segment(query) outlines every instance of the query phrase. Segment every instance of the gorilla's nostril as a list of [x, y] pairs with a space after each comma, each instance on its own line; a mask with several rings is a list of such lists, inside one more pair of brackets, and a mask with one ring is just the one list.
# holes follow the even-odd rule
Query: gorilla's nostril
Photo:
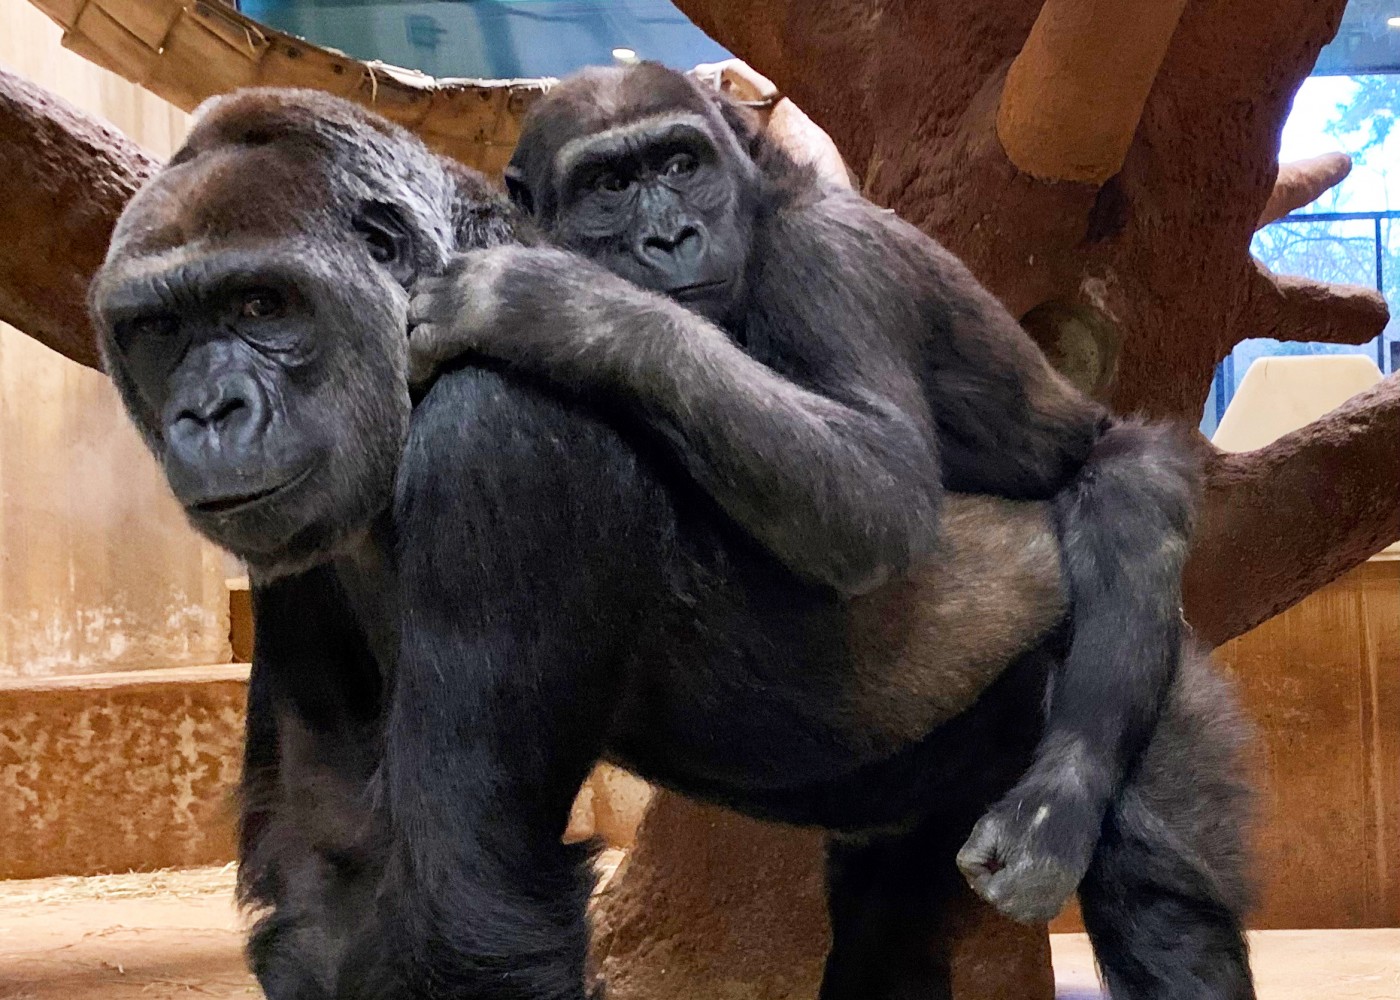
[[644, 247], [649, 250], [656, 250], [665, 253], [673, 253], [681, 249], [684, 245], [698, 237], [698, 231], [693, 227], [687, 226], [668, 236], [654, 235], [647, 237], [644, 241]]
[[239, 398], [232, 398], [223, 401], [216, 407], [210, 418], [210, 422], [214, 424], [224, 423], [237, 413], [248, 408], [246, 402]]
[[189, 421], [202, 427], [216, 427], [225, 423], [237, 413], [248, 408], [246, 401], [237, 397], [222, 398], [207, 406], [189, 407], [180, 413], [178, 419], [181, 422]]

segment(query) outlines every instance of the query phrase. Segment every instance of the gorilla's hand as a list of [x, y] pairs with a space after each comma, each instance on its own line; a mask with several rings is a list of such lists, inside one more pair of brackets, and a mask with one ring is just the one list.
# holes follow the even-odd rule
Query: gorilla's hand
[[676, 308], [572, 252], [548, 247], [509, 245], [467, 252], [453, 257], [441, 274], [420, 279], [414, 286], [410, 307], [410, 383], [420, 392], [443, 366], [466, 355], [487, 356], [570, 387], [627, 383], [635, 342], [648, 325], [643, 314]]
[[409, 310], [409, 380], [415, 390], [423, 390], [445, 365], [463, 356], [479, 352], [487, 355], [485, 331], [496, 325], [500, 302], [497, 289], [510, 247], [467, 252], [453, 256], [440, 274], [422, 277], [413, 285]]
[[1064, 908], [1088, 870], [1109, 803], [1107, 795], [1094, 789], [1103, 782], [1093, 774], [1095, 768], [1082, 751], [1065, 750], [1039, 759], [1010, 792], [979, 820], [957, 857], [957, 863], [972, 889], [1007, 917], [1029, 924], [1048, 923]]

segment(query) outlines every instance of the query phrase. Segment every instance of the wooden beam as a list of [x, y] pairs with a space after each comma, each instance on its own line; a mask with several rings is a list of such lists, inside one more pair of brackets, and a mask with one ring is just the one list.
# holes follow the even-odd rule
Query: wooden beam
[[6, 234], [0, 249], [0, 321], [10, 323], [58, 352], [89, 367], [100, 367], [98, 352], [86, 311], [86, 285], [104, 258], [110, 235], [120, 211], [142, 182], [155, 171], [156, 162], [124, 136], [42, 88], [0, 68], [0, 231]]

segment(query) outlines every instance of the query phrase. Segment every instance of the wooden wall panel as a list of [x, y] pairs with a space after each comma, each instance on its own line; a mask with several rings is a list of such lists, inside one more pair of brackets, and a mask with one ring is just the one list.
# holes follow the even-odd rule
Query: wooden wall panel
[[[171, 498], [157, 469], [124, 416], [107, 378], [74, 364], [0, 323], [0, 678], [224, 662], [229, 658], [227, 597], [223, 582], [226, 570], [222, 555], [193, 535]], [[60, 47], [60, 30], [24, 0], [0, 0], [0, 62], [115, 124], [157, 155], [167, 155], [184, 136], [185, 114]]]
[[[1250, 925], [1257, 929], [1320, 929], [1400, 927], [1400, 550], [1373, 559], [1282, 614], [1215, 651], [1215, 661], [1234, 676], [1244, 704], [1256, 726], [1256, 782], [1260, 790], [1254, 848], [1260, 900]], [[1084, 926], [1074, 903], [1052, 924], [1052, 932], [1079, 932]]]
[[1219, 649], [1217, 659], [1234, 673], [1245, 703], [1260, 730], [1261, 822], [1256, 846], [1263, 894], [1255, 925], [1262, 928], [1400, 927], [1400, 555], [1387, 555], [1368, 562], [1285, 613]]

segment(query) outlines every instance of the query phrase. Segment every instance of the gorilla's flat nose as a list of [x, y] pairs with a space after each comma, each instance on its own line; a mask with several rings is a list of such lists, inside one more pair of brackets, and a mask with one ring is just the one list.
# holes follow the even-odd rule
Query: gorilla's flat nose
[[229, 446], [236, 450], [250, 443], [262, 426], [263, 403], [252, 378], [243, 374], [231, 374], [201, 385], [190, 392], [173, 407], [173, 417], [168, 423], [167, 433], [169, 445], [181, 459], [196, 465]]
[[649, 253], [670, 256], [693, 256], [698, 252], [701, 241], [698, 229], [693, 226], [684, 226], [669, 235], [654, 233], [646, 237], [643, 243], [644, 249]]
[[233, 422], [233, 418], [248, 407], [247, 401], [239, 397], [225, 396], [220, 395], [211, 398], [203, 403], [183, 410], [178, 417], [179, 421], [191, 421], [203, 427], [221, 428]]

